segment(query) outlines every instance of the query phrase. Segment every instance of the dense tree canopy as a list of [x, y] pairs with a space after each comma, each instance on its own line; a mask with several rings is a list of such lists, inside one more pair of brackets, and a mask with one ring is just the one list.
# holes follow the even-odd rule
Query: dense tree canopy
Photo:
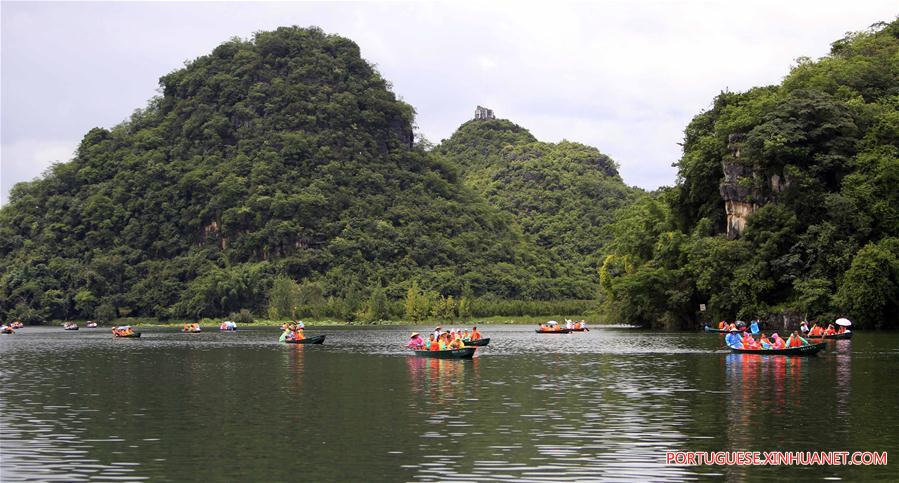
[[412, 279], [443, 294], [459, 294], [465, 286], [475, 294], [506, 298], [530, 298], [542, 293], [550, 274], [531, 269], [537, 256], [507, 218], [461, 184], [454, 166], [412, 146], [413, 108], [397, 100], [377, 71], [360, 57], [358, 45], [344, 38], [324, 34], [318, 29], [282, 28], [257, 34], [251, 41], [232, 39], [160, 80], [162, 95], [112, 130], [97, 128], [88, 131], [71, 161], [52, 166], [39, 181], [17, 184], [0, 216], [0, 316], [36, 321], [58, 318], [127, 315], [190, 317], [221, 315], [243, 308], [264, 311], [268, 292], [276, 275], [317, 282], [328, 296], [344, 297], [383, 286], [390, 297], [401, 298]]
[[[613, 225], [614, 237], [600, 270], [607, 307], [617, 319], [687, 327], [699, 321], [698, 304], [708, 304], [707, 319], [760, 317], [792, 308], [813, 319], [846, 315], [865, 326], [899, 327], [899, 292], [896, 288], [896, 238], [899, 234], [899, 61], [899, 20], [851, 34], [833, 44], [831, 55], [817, 61], [801, 58], [781, 85], [718, 95], [710, 110], [697, 115], [685, 130], [684, 153], [677, 165], [679, 172], [677, 186], [629, 207]], [[757, 205], [740, 240], [725, 240], [722, 161], [742, 164], [751, 175], [740, 178], [739, 184], [748, 194], [746, 201]], [[734, 149], [739, 149], [739, 158], [727, 158]]]
[[539, 142], [525, 129], [506, 120], [472, 120], [462, 125], [451, 138], [442, 142], [435, 150], [438, 156], [459, 166], [465, 183], [485, 198], [493, 206], [510, 215], [540, 252], [546, 254], [551, 280], [546, 280], [546, 290], [538, 296], [588, 298], [596, 296], [598, 278], [594, 267], [600, 262], [599, 251], [608, 238], [604, 227], [612, 221], [615, 211], [633, 201], [638, 191], [626, 186], [619, 176], [615, 162], [595, 148], [567, 141], [556, 144]]

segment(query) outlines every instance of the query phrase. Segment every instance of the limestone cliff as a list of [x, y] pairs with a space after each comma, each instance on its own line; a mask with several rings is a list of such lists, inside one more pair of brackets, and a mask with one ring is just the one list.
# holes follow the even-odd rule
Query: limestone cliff
[[726, 232], [729, 239], [738, 238], [745, 230], [749, 216], [761, 206], [773, 200], [786, 187], [787, 183], [779, 174], [767, 175], [761, 172], [752, 160], [741, 157], [741, 147], [746, 135], [739, 133], [735, 133], [728, 136], [728, 145], [729, 155], [722, 160], [722, 168], [724, 177], [719, 187], [720, 195], [724, 201], [726, 217]]

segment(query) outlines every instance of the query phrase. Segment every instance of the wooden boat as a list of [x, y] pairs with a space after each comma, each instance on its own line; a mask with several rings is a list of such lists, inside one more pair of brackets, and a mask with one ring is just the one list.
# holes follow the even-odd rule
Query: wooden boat
[[10, 327], [3, 327], [1, 328], [0, 329], [0, 333], [5, 334], [14, 334], [14, 330]]
[[194, 329], [187, 329], [183, 328], [182, 327], [181, 332], [188, 333], [200, 333], [201, 331], [201, 329], [200, 328]]
[[724, 333], [729, 333], [734, 332], [732, 333], [744, 332], [748, 330], [748, 327], [743, 326], [738, 328], [735, 330], [718, 329], [705, 325], [703, 330], [707, 332]]
[[24, 324], [20, 322], [16, 321], [18, 322], [14, 322], [9, 325], [12, 329], [22, 329], [24, 326]]
[[64, 330], [79, 330], [79, 327], [76, 325], [73, 325], [69, 326], [63, 326]]
[[138, 338], [142, 337], [140, 332], [135, 332], [129, 335], [123, 335], [113, 334], [115, 338]]
[[98, 326], [98, 324], [93, 322], [89, 323], [87, 323], [85, 327], [88, 328], [97, 328]]
[[551, 330], [545, 330], [535, 329], [536, 334], [537, 333], [556, 334], [567, 334], [571, 332], [573, 330], [565, 328], [559, 328], [561, 329]]
[[484, 338], [476, 340], [463, 339], [463, 343], [465, 346], [474, 347], [486, 346], [490, 343], [490, 338]]
[[837, 334], [815, 336], [803, 335], [804, 338], [809, 339], [851, 339], [853, 334], [850, 330], [846, 332]]
[[780, 349], [746, 349], [730, 348], [733, 352], [749, 354], [774, 355], [804, 356], [813, 355], [817, 353], [826, 346], [826, 342], [818, 342], [820, 343], [811, 344], [803, 346]]
[[285, 339], [284, 342], [290, 344], [323, 344], [326, 336], [324, 335], [319, 335], [317, 336], [307, 337], [303, 339], [299, 340], [291, 340]]
[[423, 357], [443, 359], [471, 359], [476, 351], [476, 347], [466, 347], [461, 349], [445, 350], [432, 351], [426, 350], [416, 350], [414, 351], [417, 356]]
[[570, 330], [572, 332], [583, 332], [591, 330], [588, 328], [573, 328], [571, 329], [567, 329]]

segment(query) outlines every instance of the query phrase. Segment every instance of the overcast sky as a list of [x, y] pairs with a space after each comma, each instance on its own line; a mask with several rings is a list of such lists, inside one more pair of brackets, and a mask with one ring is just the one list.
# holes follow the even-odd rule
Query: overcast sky
[[287, 25], [316, 26], [356, 41], [366, 59], [375, 64], [400, 97], [416, 108], [418, 129], [434, 143], [450, 136], [457, 126], [472, 117], [476, 104], [493, 108], [497, 116], [527, 127], [539, 140], [556, 142], [564, 138], [595, 146], [618, 161], [624, 181], [648, 189], [673, 184], [684, 126], [722, 90], [740, 91], [780, 81], [798, 56], [821, 57], [829, 51], [829, 44], [849, 31], [861, 30], [878, 21], [891, 21], [899, 12], [895, 1], [634, 1], [570, 2], [398, 3], [20, 3], [3, 1], [0, 7], [2, 45], [0, 151], [2, 160], [0, 201], [5, 203], [12, 184], [39, 176], [52, 162], [69, 160], [82, 137], [92, 126], [113, 127], [157, 94], [158, 78], [231, 38]]

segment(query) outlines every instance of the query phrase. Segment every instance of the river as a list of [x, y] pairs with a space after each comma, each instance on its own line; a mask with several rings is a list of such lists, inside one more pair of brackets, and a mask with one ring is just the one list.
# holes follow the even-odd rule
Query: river
[[[469, 361], [421, 359], [402, 350], [411, 327], [306, 329], [307, 335], [327, 334], [324, 346], [279, 345], [277, 328], [252, 328], [232, 333], [183, 334], [173, 329], [142, 329], [142, 339], [113, 339], [108, 329], [25, 328], [12, 335], [0, 335], [0, 481], [220, 480], [233, 481], [364, 481], [505, 480], [560, 481], [594, 479], [662, 480], [729, 479], [899, 480], [899, 333], [856, 333], [854, 340], [829, 342], [828, 350], [812, 357], [733, 355], [723, 349], [722, 335], [606, 328], [566, 335], [536, 335], [531, 326], [485, 326], [481, 332], [492, 341]], [[666, 466], [665, 451], [887, 451], [891, 462], [884, 466]]]

